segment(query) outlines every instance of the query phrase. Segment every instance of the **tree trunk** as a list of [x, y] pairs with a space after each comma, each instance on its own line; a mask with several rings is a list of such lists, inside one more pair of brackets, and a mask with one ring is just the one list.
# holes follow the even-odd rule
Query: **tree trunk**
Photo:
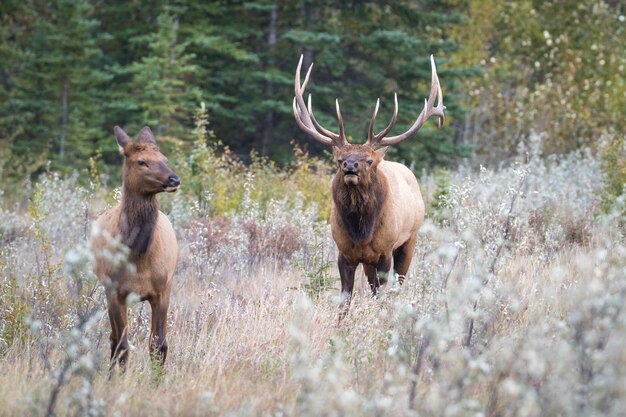
[[[273, 4], [270, 11], [270, 18], [267, 45], [268, 43], [268, 69], [274, 68], [274, 50], [277, 39], [276, 22], [277, 24], [277, 5]], [[272, 139], [274, 123], [274, 112], [270, 109], [266, 113], [261, 144], [261, 155], [264, 156], [267, 154], [267, 145]], [[268, 100], [274, 97], [274, 89], [272, 81], [266, 81], [265, 96]]]
[[[317, 17], [317, 10], [314, 3], [309, 1], [305, 1], [302, 10], [304, 22], [304, 26], [306, 31], [310, 31], [315, 28], [315, 24]], [[314, 55], [314, 51], [305, 45], [302, 52], [303, 56], [303, 68], [308, 69], [313, 61]]]
[[68, 97], [69, 83], [67, 79], [64, 79], [63, 83], [62, 96], [62, 111], [61, 118], [60, 141], [60, 148], [59, 153], [61, 161], [64, 159], [65, 151], [66, 132], [67, 128], [68, 116]]

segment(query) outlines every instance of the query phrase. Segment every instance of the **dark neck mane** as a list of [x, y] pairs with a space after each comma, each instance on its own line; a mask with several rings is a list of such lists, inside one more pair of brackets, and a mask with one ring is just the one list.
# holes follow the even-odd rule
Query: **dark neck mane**
[[155, 194], [147, 195], [141, 195], [133, 193], [124, 187], [122, 193], [122, 197], [121, 201], [122, 207], [119, 222], [122, 238], [122, 242], [130, 248], [130, 259], [135, 260], [142, 255], [146, 253], [152, 241], [159, 211], [159, 204]]
[[372, 240], [375, 231], [381, 223], [382, 217], [382, 210], [388, 194], [388, 185], [385, 177], [379, 173], [373, 176], [371, 184], [365, 186], [361, 184], [354, 186], [349, 186], [345, 184], [339, 174], [337, 174], [333, 183], [333, 198], [337, 209], [338, 219], [342, 224], [343, 227], [354, 241], [360, 243], [366, 243]]

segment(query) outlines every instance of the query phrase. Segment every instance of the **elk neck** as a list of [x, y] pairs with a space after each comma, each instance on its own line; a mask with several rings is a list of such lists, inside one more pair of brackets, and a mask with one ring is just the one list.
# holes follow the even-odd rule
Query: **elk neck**
[[333, 197], [337, 210], [337, 215], [342, 227], [354, 241], [361, 243], [366, 243], [372, 240], [374, 233], [382, 221], [382, 214], [384, 205], [387, 199], [388, 191], [388, 185], [387, 180], [383, 174], [379, 172], [372, 175], [371, 181], [366, 184], [359, 184], [355, 186], [347, 186], [340, 177], [340, 175], [336, 175], [333, 184]]
[[135, 260], [142, 255], [146, 253], [153, 239], [154, 231], [157, 222], [159, 211], [159, 203], [156, 194], [139, 194], [129, 190], [125, 185], [123, 188], [121, 202], [122, 207], [120, 215], [119, 224], [122, 237], [122, 242], [128, 246], [130, 250], [130, 259]]

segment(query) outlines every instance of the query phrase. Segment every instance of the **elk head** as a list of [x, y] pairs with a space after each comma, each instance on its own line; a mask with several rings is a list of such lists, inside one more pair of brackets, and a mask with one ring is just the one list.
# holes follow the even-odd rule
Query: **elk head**
[[353, 145], [349, 144], [341, 147], [333, 147], [333, 157], [338, 166], [338, 171], [342, 177], [343, 181], [346, 185], [366, 185], [371, 182], [372, 176], [383, 157], [387, 147], [376, 150], [364, 145]]
[[137, 143], [133, 143], [127, 134], [118, 126], [114, 126], [114, 133], [118, 144], [125, 157], [123, 170], [124, 186], [133, 193], [143, 195], [155, 194], [161, 192], [175, 192], [180, 184], [180, 178], [167, 166], [168, 160], [160, 151], [150, 128], [146, 126], [140, 131]]
[[311, 64], [302, 83], [300, 77], [303, 56], [300, 57], [295, 76], [295, 94], [293, 102], [293, 111], [298, 126], [311, 137], [322, 144], [332, 146], [334, 159], [338, 165], [338, 174], [342, 176], [344, 183], [349, 186], [367, 185], [383, 157], [389, 145], [394, 145], [412, 137], [418, 132], [426, 120], [434, 116], [438, 118], [438, 126], [442, 127], [444, 120], [444, 108], [442, 94], [433, 57], [431, 54], [431, 65], [432, 71], [430, 96], [425, 101], [424, 108], [410, 128], [405, 132], [396, 136], [386, 136], [394, 126], [397, 118], [398, 110], [397, 94], [394, 94], [394, 110], [390, 123], [381, 131], [375, 134], [375, 125], [380, 103], [378, 98], [369, 126], [367, 141], [361, 145], [348, 143], [345, 134], [344, 127], [338, 100], [336, 100], [336, 110], [339, 128], [339, 133], [335, 133], [321, 126], [317, 121], [312, 110], [311, 95], [308, 96], [308, 105], [305, 105], [303, 95], [310, 76], [313, 64]]

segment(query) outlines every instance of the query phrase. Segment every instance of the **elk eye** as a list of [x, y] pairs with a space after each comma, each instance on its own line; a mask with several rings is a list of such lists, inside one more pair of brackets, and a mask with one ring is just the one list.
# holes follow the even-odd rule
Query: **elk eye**
[[139, 165], [143, 166], [147, 166], [147, 163], [143, 160], [139, 160], [138, 163]]
[[368, 165], [372, 165], [373, 164], [373, 160], [369, 159], [368, 158], [367, 163]]

